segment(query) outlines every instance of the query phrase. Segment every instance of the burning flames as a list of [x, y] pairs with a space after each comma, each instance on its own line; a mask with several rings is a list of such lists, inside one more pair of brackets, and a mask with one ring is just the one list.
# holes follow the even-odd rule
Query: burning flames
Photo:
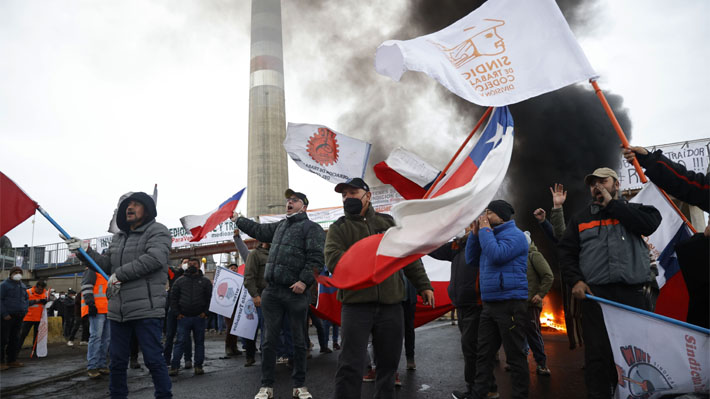
[[541, 327], [546, 327], [554, 329], [560, 331], [566, 331], [565, 320], [564, 322], [564, 317], [560, 316], [555, 316], [555, 314], [545, 309], [544, 308], [540, 315], [540, 323]]

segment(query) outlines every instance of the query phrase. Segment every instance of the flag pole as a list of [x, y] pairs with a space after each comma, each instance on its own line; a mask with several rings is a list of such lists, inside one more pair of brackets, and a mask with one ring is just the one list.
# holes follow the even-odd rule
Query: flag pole
[[484, 120], [486, 119], [493, 109], [493, 107], [488, 107], [487, 109], [478, 121], [473, 129], [446, 166], [431, 185], [423, 197], [424, 199], [428, 197], [432, 192], [432, 191], [443, 177], [461, 152], [468, 143], [473, 136], [480, 127]]
[[[622, 143], [623, 148], [628, 149], [630, 145], [624, 133], [603, 93], [599, 87], [595, 77], [589, 80], [595, 91], [595, 92], [608, 116], [618, 136]], [[637, 159], [633, 159], [633, 165], [642, 183], [646, 183], [648, 181]]]
[[702, 333], [710, 335], [710, 329], [705, 328], [671, 318], [634, 307], [599, 297], [587, 294], [585, 294], [587, 298], [595, 301], [617, 307], [626, 310], [667, 322]]
[[[109, 280], [109, 277], [96, 263], [86, 252], [83, 248], [79, 247], [78, 251], [88, 262], [94, 271], [100, 274], [107, 280]], [[40, 206], [38, 207], [39, 212], [65, 237], [68, 238], [72, 237]]]

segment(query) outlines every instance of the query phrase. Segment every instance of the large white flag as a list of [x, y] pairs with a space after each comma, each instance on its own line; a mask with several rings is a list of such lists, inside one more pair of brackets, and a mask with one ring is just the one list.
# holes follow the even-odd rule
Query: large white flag
[[286, 151], [299, 167], [316, 174], [324, 179], [334, 183], [344, 182], [352, 178], [363, 178], [369, 156], [371, 144], [360, 140], [349, 137], [334, 131], [323, 125], [303, 124], [288, 123], [287, 135], [283, 144]]
[[596, 76], [554, 0], [521, 1], [517, 0], [490, 0], [465, 17], [441, 31], [405, 41], [389, 40], [378, 47], [375, 62], [377, 72], [398, 81], [406, 70], [424, 72], [454, 93], [471, 102], [486, 106], [500, 106], [514, 103], [585, 80]]
[[615, 397], [620, 399], [635, 398], [657, 398], [664, 395], [697, 392], [707, 392], [710, 385], [710, 348], [708, 334], [696, 331], [611, 305], [600, 303], [602, 308], [612, 350], [618, 373], [618, 384]]
[[43, 309], [40, 321], [37, 332], [37, 340], [35, 344], [36, 346], [34, 350], [37, 357], [41, 358], [47, 356], [48, 324], [47, 311], [52, 305], [54, 301], [50, 301], [45, 304]]
[[[118, 209], [123, 201], [127, 198], [131, 196], [135, 192], [127, 192], [120, 197], [118, 201], [117, 207], [115, 209], [107, 231], [112, 234], [117, 234], [120, 230], [117, 225], [117, 215]], [[153, 192], [152, 197], [156, 206], [157, 206], [158, 191], [157, 190], [157, 184], [155, 184]]]

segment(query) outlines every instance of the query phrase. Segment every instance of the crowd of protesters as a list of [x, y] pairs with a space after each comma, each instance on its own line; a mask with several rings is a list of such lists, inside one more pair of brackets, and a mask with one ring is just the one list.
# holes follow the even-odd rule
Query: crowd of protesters
[[[288, 363], [293, 369], [292, 398], [313, 398], [306, 385], [307, 362], [312, 346], [308, 332], [309, 319], [316, 329], [321, 353], [331, 353], [328, 342], [332, 327], [333, 349], [340, 349], [334, 381], [336, 398], [360, 398], [362, 381], [375, 381], [375, 398], [394, 398], [403, 344], [408, 369], [415, 370], [413, 320], [417, 294], [425, 305], [434, 303], [433, 289], [420, 259], [372, 287], [339, 291], [342, 330], [310, 312], [316, 293], [315, 273], [334, 272], [342, 255], [361, 238], [384, 232], [395, 224], [391, 216], [374, 211], [369, 184], [357, 177], [335, 187], [343, 202], [344, 214], [325, 231], [306, 216], [309, 200], [304, 193], [286, 190], [286, 219], [273, 223], [258, 223], [235, 213], [235, 246], [245, 263], [244, 282], [257, 310], [259, 325], [255, 339], [241, 339], [246, 368], [256, 364], [257, 340], [261, 358], [261, 383], [254, 399], [273, 399], [276, 363]], [[134, 193], [119, 205], [117, 222], [120, 232], [115, 235], [106, 254], [99, 254], [77, 237], [66, 239], [69, 250], [85, 261], [78, 248], [83, 248], [110, 279], [88, 268], [83, 275], [80, 295], [71, 290], [51, 298], [46, 282], [40, 279], [31, 289], [22, 284], [22, 268], [14, 267], [0, 287], [1, 322], [0, 371], [24, 366], [17, 359], [22, 344], [32, 328], [36, 339], [39, 322], [48, 302], [62, 318], [64, 338], [71, 347], [79, 328], [86, 319], [87, 367], [90, 378], [108, 375], [111, 397], [128, 397], [127, 367], [136, 363], [139, 349], [154, 381], [155, 397], [172, 397], [172, 379], [182, 369], [194, 368], [194, 375], [204, 374], [205, 330], [225, 331], [225, 356], [240, 356], [239, 339], [229, 334], [234, 318], [215, 315], [209, 311], [213, 283], [203, 275], [198, 258], [182, 258], [177, 268], [169, 267], [170, 233], [155, 219], [157, 212], [153, 199], [144, 193]], [[551, 376], [540, 328], [540, 311], [554, 279], [550, 265], [527, 233], [516, 226], [512, 204], [497, 198], [470, 224], [465, 233], [432, 252], [429, 256], [452, 263], [448, 293], [458, 315], [465, 389], [451, 393], [454, 398], [499, 398], [493, 363], [502, 344], [513, 398], [527, 398], [529, 389], [528, 352], [532, 352], [539, 377]], [[587, 398], [612, 398], [618, 379], [600, 305], [585, 295], [590, 294], [642, 309], [653, 310], [658, 293], [657, 270], [645, 240], [661, 224], [661, 214], [652, 206], [628, 202], [621, 195], [619, 178], [612, 168], [600, 167], [577, 183], [588, 188], [590, 201], [566, 220], [562, 209], [568, 194], [560, 183], [551, 187], [552, 205], [549, 222], [545, 209], [537, 208], [532, 215], [558, 254], [571, 347], [583, 341]], [[663, 156], [661, 151], [650, 153], [639, 146], [623, 150], [627, 161], [639, 160], [650, 180], [678, 199], [710, 212], [709, 176], [693, 172]], [[677, 245], [676, 250], [690, 296], [688, 322], [708, 328], [708, 238], [710, 227]], [[240, 237], [239, 230], [258, 240], [250, 252]], [[231, 264], [228, 269], [237, 273], [238, 264]]]

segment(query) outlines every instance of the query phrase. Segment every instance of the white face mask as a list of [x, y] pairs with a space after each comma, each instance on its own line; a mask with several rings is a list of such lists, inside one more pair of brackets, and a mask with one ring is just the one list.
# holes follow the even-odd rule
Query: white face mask
[[15, 273], [12, 277], [13, 280], [16, 281], [21, 281], [22, 279], [22, 274], [18, 273]]
[[187, 270], [189, 266], [188, 263], [184, 263], [182, 264], [181, 265], [181, 269], [183, 270]]

